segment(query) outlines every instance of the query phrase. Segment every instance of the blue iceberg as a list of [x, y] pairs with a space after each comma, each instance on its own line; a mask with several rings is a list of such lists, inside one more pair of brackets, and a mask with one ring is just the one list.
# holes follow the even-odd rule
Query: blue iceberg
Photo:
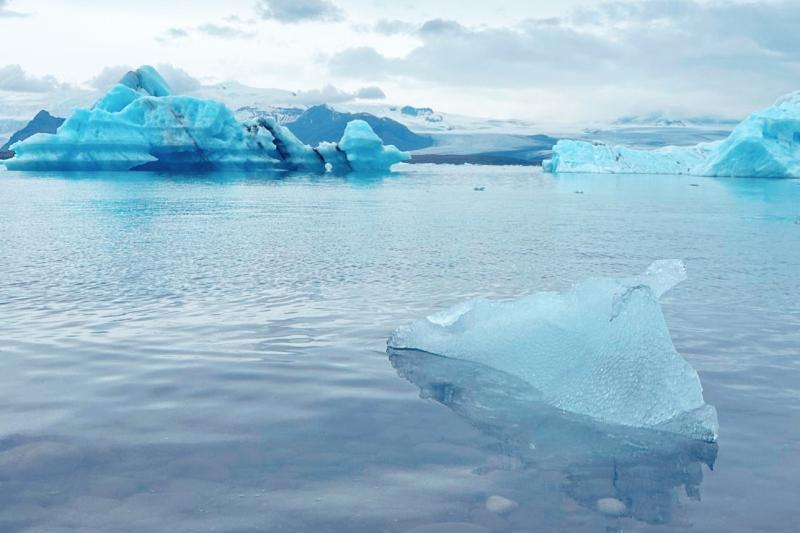
[[36, 135], [13, 145], [16, 156], [5, 163], [9, 170], [254, 170], [259, 169], [316, 172], [387, 171], [393, 164], [410, 159], [410, 155], [391, 146], [386, 147], [366, 123], [359, 121], [349, 124], [341, 143], [324, 143], [315, 149], [305, 144], [271, 118], [260, 118], [241, 123], [226, 106], [215, 101], [172, 95], [168, 85], [154, 68], [146, 66], [129, 73], [90, 109], [78, 109], [59, 129], [55, 135]]
[[621, 173], [644, 174], [681, 174], [716, 177], [800, 178], [800, 90], [783, 97], [766, 110], [754, 113], [737, 126], [727, 139], [720, 142], [700, 144], [692, 147], [667, 147], [655, 150], [639, 150], [618, 146], [570, 140], [559, 141], [554, 148], [552, 159], [544, 161], [544, 170], [553, 173]]
[[525, 396], [562, 411], [612, 425], [651, 429], [715, 443], [718, 429], [716, 411], [705, 403], [698, 374], [674, 348], [659, 302], [661, 296], [686, 277], [682, 261], [658, 261], [640, 276], [622, 279], [595, 279], [583, 282], [564, 293], [539, 293], [512, 302], [470, 301], [396, 330], [388, 341], [390, 351], [413, 350], [477, 364], [502, 372], [530, 386]]

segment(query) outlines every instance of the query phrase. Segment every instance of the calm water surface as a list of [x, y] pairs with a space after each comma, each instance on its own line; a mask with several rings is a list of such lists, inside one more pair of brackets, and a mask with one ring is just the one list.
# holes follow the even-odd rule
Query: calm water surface
[[[393, 176], [370, 178], [114, 175], [28, 175], [0, 171], [0, 531], [458, 532], [589, 531], [793, 531], [800, 514], [800, 182], [672, 177], [548, 176], [535, 169], [404, 166]], [[578, 434], [556, 423], [545, 428], [550, 447], [526, 446], [526, 413], [491, 420], [414, 382], [386, 354], [385, 341], [395, 327], [471, 297], [511, 298], [538, 290], [561, 289], [592, 275], [625, 276], [641, 272], [655, 259], [684, 258], [691, 278], [664, 298], [664, 309], [676, 347], [700, 372], [707, 401], [718, 408], [721, 428], [718, 451], [659, 443], [632, 453], [625, 438]], [[627, 505], [622, 517], [607, 516], [596, 508], [602, 498], [616, 498]], [[485, 501], [496, 494], [519, 504], [504, 515], [487, 511]], [[458, 385], [480, 397], [480, 382]]]

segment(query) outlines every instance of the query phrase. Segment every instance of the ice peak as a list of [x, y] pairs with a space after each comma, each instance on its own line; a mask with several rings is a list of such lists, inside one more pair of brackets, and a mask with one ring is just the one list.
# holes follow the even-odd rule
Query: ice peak
[[173, 93], [167, 83], [154, 67], [148, 65], [144, 65], [134, 71], [130, 71], [123, 76], [119, 83], [126, 86], [135, 91], [145, 93], [150, 96], [159, 97], [169, 96]]

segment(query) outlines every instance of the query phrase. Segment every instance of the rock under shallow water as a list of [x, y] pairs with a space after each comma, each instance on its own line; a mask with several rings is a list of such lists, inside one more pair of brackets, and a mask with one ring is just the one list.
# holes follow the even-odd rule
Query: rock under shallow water
[[506, 514], [512, 511], [518, 507], [517, 502], [501, 496], [493, 495], [488, 498], [485, 505], [486, 505], [487, 510], [497, 514]]
[[596, 506], [597, 510], [603, 514], [610, 516], [621, 516], [625, 514], [627, 510], [625, 503], [618, 499], [609, 497], [607, 498], [602, 498], [597, 501]]

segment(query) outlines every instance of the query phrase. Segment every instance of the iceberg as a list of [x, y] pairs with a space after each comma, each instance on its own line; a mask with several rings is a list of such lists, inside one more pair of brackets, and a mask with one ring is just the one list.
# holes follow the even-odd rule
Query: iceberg
[[531, 387], [525, 396], [562, 411], [612, 425], [651, 429], [709, 442], [716, 442], [718, 428], [716, 410], [705, 403], [699, 375], [674, 348], [659, 302], [661, 296], [687, 277], [682, 261], [657, 261], [641, 276], [619, 279], [594, 279], [579, 283], [565, 293], [543, 292], [508, 302], [473, 300], [397, 329], [388, 340], [389, 351], [413, 350], [477, 364], [502, 372]]
[[9, 170], [114, 170], [268, 170], [347, 173], [354, 171], [388, 171], [393, 164], [410, 159], [410, 155], [392, 146], [386, 146], [367, 124], [359, 121], [348, 126], [340, 143], [324, 143], [316, 148], [307, 145], [273, 119], [265, 116], [241, 123], [224, 104], [209, 100], [172, 95], [168, 85], [155, 69], [145, 66], [127, 74], [90, 109], [80, 109], [67, 119], [54, 135], [35, 135], [12, 146], [16, 156], [5, 163]]
[[346, 155], [351, 168], [357, 172], [367, 172], [378, 171], [397, 162], [409, 160], [412, 156], [401, 151], [394, 146], [384, 146], [382, 141], [365, 120], [355, 120], [348, 123], [342, 138], [338, 145]]
[[570, 140], [559, 141], [553, 149], [552, 158], [543, 163], [545, 171], [553, 173], [623, 173], [646, 174], [683, 174], [699, 176], [724, 177], [800, 178], [800, 90], [781, 98], [772, 106], [765, 110], [754, 113], [738, 125], [726, 140], [718, 142], [701, 144], [691, 147], [669, 147], [653, 150], [639, 150], [618, 146]]

